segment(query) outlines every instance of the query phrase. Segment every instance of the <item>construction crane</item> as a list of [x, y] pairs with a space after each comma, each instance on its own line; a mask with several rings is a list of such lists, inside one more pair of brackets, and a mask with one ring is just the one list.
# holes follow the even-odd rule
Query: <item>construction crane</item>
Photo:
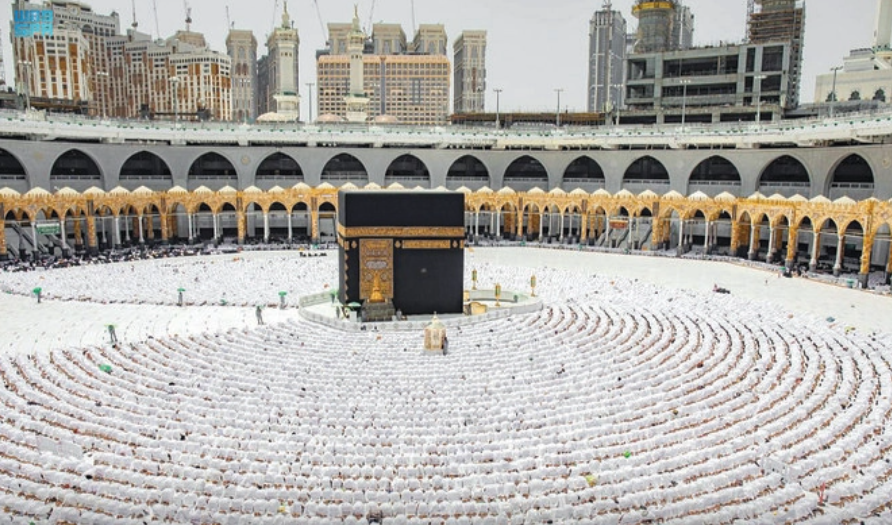
[[131, 0], [132, 6], [132, 22], [131, 27], [132, 27], [134, 31], [138, 28], [138, 23], [136, 13], [135, 0]]
[[415, 11], [415, 5], [414, 0], [410, 0], [411, 6], [412, 27], [412, 31], [413, 35], [417, 32], [416, 22]]
[[375, 0], [372, 0], [369, 14], [368, 21], [366, 28], [366, 32], [367, 34], [371, 34], [371, 32], [375, 7]]
[[326, 40], [326, 42], [330, 43], [330, 41], [327, 37], [327, 34], [321, 13], [321, 11], [319, 7], [318, 0], [313, 0], [313, 1], [317, 15], [318, 21], [320, 26], [321, 34]]
[[184, 7], [186, 16], [185, 23], [186, 21], [186, 32], [191, 32], [191, 25], [192, 21], [191, 12], [191, 8], [188, 3], [188, 0], [183, 0]]
[[227, 25], [230, 30], [234, 27], [234, 23], [231, 21], [230, 17], [229, 6], [227, 5], [226, 4], [225, 9], [227, 21]]
[[157, 4], [157, 0], [153, 0], [153, 5], [154, 17], [156, 33], [156, 38], [160, 39], [161, 38], [159, 21], [158, 16]]
[[278, 0], [275, 0], [273, 9], [272, 14], [271, 30], [275, 30], [276, 26], [276, 17], [278, 6]]

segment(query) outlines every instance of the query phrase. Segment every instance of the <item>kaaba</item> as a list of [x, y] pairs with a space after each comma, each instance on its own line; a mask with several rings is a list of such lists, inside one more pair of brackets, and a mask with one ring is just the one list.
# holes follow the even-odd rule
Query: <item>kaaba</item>
[[340, 287], [338, 296], [342, 304], [360, 303], [364, 305], [386, 302], [406, 315], [462, 313], [463, 300], [464, 244], [464, 195], [460, 193], [429, 191], [420, 192], [344, 191], [339, 194], [338, 232]]

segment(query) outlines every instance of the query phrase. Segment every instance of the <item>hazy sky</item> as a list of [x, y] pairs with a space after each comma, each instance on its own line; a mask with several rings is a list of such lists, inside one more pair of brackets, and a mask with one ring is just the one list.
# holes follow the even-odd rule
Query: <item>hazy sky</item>
[[[452, 43], [464, 29], [488, 29], [488, 70], [487, 109], [495, 110], [494, 88], [502, 88], [501, 110], [554, 110], [556, 102], [555, 88], [563, 88], [561, 106], [572, 111], [586, 109], [588, 26], [593, 12], [601, 8], [603, 0], [414, 0], [415, 23], [444, 23], [450, 40], [450, 60]], [[801, 96], [803, 102], [813, 102], [815, 76], [841, 64], [850, 49], [871, 46], [875, 24], [876, 0], [807, 0], [804, 75]], [[193, 30], [203, 32], [213, 50], [225, 52], [226, 5], [235, 28], [253, 30], [258, 40], [258, 55], [265, 54], [265, 41], [272, 27], [280, 22], [283, 0], [187, 0], [192, 9]], [[288, 7], [300, 35], [302, 115], [306, 115], [308, 100], [306, 82], [315, 82], [315, 50], [324, 46], [325, 39], [316, 10], [317, 1], [323, 22], [349, 22], [352, 17], [354, 0], [289, 0]], [[695, 45], [742, 40], [745, 30], [746, 0], [686, 0], [695, 15]], [[157, 4], [157, 20], [161, 35], [165, 37], [184, 27], [185, 9], [183, 0], [135, 0], [139, 30], [156, 35], [156, 18], [153, 4]], [[363, 25], [368, 23], [373, 4], [372, 22], [401, 22], [410, 40], [412, 36], [412, 0], [360, 0], [359, 10]], [[132, 23], [131, 0], [86, 0], [97, 13], [108, 13], [116, 9], [121, 15], [122, 31]], [[0, 13], [7, 80], [14, 76], [8, 33], [11, 7]], [[632, 0], [614, 0], [613, 5], [627, 19], [630, 31], [637, 26], [631, 14]]]

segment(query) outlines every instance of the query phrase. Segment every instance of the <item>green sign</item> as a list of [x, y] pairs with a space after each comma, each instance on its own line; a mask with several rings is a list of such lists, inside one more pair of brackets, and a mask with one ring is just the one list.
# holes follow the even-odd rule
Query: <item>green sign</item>
[[43, 235], [61, 235], [61, 227], [59, 223], [48, 223], [46, 224], [40, 224], [36, 225], [36, 233]]

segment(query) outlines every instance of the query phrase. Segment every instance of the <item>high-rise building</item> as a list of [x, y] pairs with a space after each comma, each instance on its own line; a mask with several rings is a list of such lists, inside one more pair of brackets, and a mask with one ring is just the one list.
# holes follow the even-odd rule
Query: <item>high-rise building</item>
[[454, 55], [454, 89], [453, 112], [457, 114], [462, 113], [485, 113], [486, 67], [486, 57], [487, 35], [486, 31], [478, 30], [465, 30], [455, 42], [453, 47]]
[[[381, 117], [404, 124], [427, 125], [440, 125], [448, 122], [451, 66], [445, 53], [446, 35], [441, 25], [422, 26], [410, 47], [419, 51], [415, 54], [405, 47], [402, 29], [395, 30], [391, 24], [377, 24], [373, 26], [371, 39], [366, 39], [355, 13], [353, 24], [329, 24], [329, 46], [317, 53], [318, 113], [323, 120], [338, 119], [355, 121]], [[392, 54], [377, 54], [378, 50], [385, 51], [389, 43]], [[427, 54], [427, 50], [434, 50], [435, 54]]]
[[56, 0], [39, 3], [22, 0], [16, 0], [12, 7], [17, 10], [53, 10], [53, 35], [36, 34], [32, 36], [12, 38], [18, 89], [30, 99], [50, 99], [67, 102], [98, 115], [103, 113], [108, 104], [105, 100], [108, 87], [108, 63], [105, 51], [105, 40], [119, 33], [120, 21], [116, 13], [107, 16], [94, 13], [89, 6], [73, 1]]
[[257, 109], [257, 41], [252, 32], [248, 30], [231, 29], [226, 40], [227, 52], [231, 61], [232, 85], [232, 106], [233, 120], [241, 122], [252, 121], [258, 116]]
[[446, 55], [447, 51], [448, 39], [445, 31], [445, 27], [441, 24], [421, 24], [416, 33], [409, 53], [423, 55]]
[[798, 107], [802, 72], [803, 48], [805, 33], [805, 5], [796, 0], [754, 0], [753, 9], [749, 15], [748, 26], [748, 38], [750, 42], [756, 44], [779, 43], [788, 43], [790, 47], [789, 68], [789, 90], [785, 95], [781, 106], [790, 107]]
[[95, 13], [89, 6], [76, 1], [52, 0], [40, 5], [23, 0], [17, 0], [14, 9], [52, 9], [54, 13], [54, 31], [51, 37], [41, 35], [14, 39], [14, 51], [22, 90], [33, 98], [52, 99], [57, 106], [66, 103], [82, 107], [94, 115], [133, 118], [169, 113], [192, 114], [222, 120], [231, 119], [230, 62], [228, 57], [209, 50], [202, 34], [189, 31], [178, 31], [175, 36], [163, 41], [155, 41], [148, 35], [137, 32], [135, 24], [124, 36], [119, 33], [120, 20], [116, 13], [107, 16]]
[[626, 53], [626, 21], [619, 11], [612, 9], [611, 1], [607, 0], [600, 11], [595, 12], [590, 22], [588, 92], [587, 108], [589, 112], [608, 112], [622, 107], [624, 87], [624, 68]]
[[267, 54], [263, 70], [266, 74], [265, 91], [266, 100], [263, 105], [266, 113], [275, 114], [277, 119], [298, 120], [300, 107], [299, 80], [299, 36], [289, 15], [287, 2], [285, 2], [281, 23], [270, 35], [267, 40]]

